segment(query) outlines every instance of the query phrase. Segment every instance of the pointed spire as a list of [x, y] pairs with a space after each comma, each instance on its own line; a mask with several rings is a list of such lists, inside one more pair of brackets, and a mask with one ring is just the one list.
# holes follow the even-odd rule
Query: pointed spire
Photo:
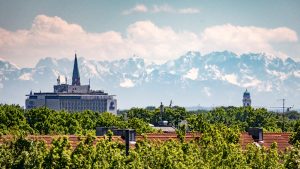
[[80, 78], [77, 59], [77, 55], [75, 52], [75, 57], [73, 71], [72, 81], [72, 85], [76, 85], [80, 86]]

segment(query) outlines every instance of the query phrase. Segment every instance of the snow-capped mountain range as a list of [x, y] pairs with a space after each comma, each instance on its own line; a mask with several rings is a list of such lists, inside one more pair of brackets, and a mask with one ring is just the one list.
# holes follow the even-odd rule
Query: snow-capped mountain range
[[[171, 99], [175, 105], [185, 106], [212, 106], [229, 105], [240, 106], [242, 103], [242, 95], [246, 88], [250, 91], [253, 105], [258, 107], [265, 106], [280, 106], [278, 99], [286, 98], [289, 105], [295, 105], [295, 107], [300, 107], [300, 62], [297, 62], [290, 58], [284, 59], [277, 57], [271, 57], [264, 54], [247, 54], [237, 55], [231, 52], [225, 51], [202, 55], [198, 52], [189, 52], [175, 60], [171, 60], [161, 65], [155, 64], [146, 64], [142, 58], [135, 57], [113, 61], [103, 61], [87, 60], [79, 56], [79, 67], [82, 84], [87, 84], [90, 78], [91, 89], [102, 89], [110, 94], [117, 95], [119, 108], [140, 107], [151, 105], [157, 106], [162, 102], [168, 105]], [[54, 59], [49, 57], [40, 60], [34, 68], [21, 68], [4, 60], [0, 60], [0, 103], [19, 104], [23, 106], [25, 101], [25, 95], [31, 91], [36, 92], [51, 92], [59, 74], [62, 83], [65, 83], [65, 78], [70, 84], [73, 65], [73, 60], [65, 59]]]

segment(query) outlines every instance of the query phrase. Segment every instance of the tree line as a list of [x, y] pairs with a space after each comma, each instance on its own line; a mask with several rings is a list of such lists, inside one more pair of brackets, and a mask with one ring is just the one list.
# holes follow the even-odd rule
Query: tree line
[[[13, 135], [12, 139], [7, 140], [0, 144], [0, 168], [299, 168], [300, 164], [300, 126], [299, 115], [296, 111], [285, 115], [285, 131], [294, 132], [289, 142], [294, 145], [285, 152], [278, 152], [276, 142], [268, 149], [250, 143], [246, 148], [242, 150], [239, 140], [241, 131], [245, 131], [250, 127], [262, 127], [266, 131], [282, 131], [282, 117], [279, 113], [269, 112], [265, 109], [256, 109], [249, 107], [221, 107], [208, 111], [187, 112], [183, 107], [166, 107], [162, 114], [158, 108], [152, 109], [133, 108], [118, 115], [114, 115], [110, 113], [101, 113], [89, 111], [70, 113], [63, 111], [56, 111], [45, 108], [26, 110], [17, 105], [0, 105], [0, 135]], [[172, 140], [164, 142], [148, 141], [146, 135], [144, 140], [137, 141], [134, 147], [130, 149], [129, 156], [125, 156], [125, 144], [112, 141], [108, 138], [99, 140], [96, 145], [93, 145], [96, 126], [126, 128], [135, 128], [138, 134], [153, 132], [159, 132], [152, 129], [149, 124], [156, 124], [161, 120], [167, 120], [171, 126], [177, 126], [177, 132], [178, 140]], [[26, 134], [51, 134], [55, 135], [74, 134], [88, 136], [73, 150], [67, 138], [62, 136], [54, 140], [50, 148], [42, 141], [33, 141], [26, 138]], [[186, 120], [190, 131], [197, 131], [202, 133], [200, 138], [189, 142], [185, 141], [186, 127], [180, 125], [181, 120]]]
[[266, 131], [279, 132], [283, 131], [296, 132], [300, 122], [299, 112], [289, 112], [283, 118], [282, 114], [267, 111], [266, 109], [262, 108], [255, 109], [250, 107], [219, 107], [209, 111], [188, 112], [184, 108], [176, 106], [174, 107], [165, 107], [163, 113], [161, 113], [159, 108], [154, 109], [132, 108], [130, 110], [124, 111], [119, 115], [114, 115], [107, 112], [103, 113], [95, 112], [88, 110], [81, 112], [70, 113], [65, 111], [56, 111], [46, 108], [41, 108], [26, 110], [17, 105], [0, 105], [0, 134], [12, 134], [16, 132], [22, 132], [30, 134], [41, 134], [45, 135], [50, 134], [72, 134], [85, 135], [89, 133], [95, 133], [95, 127], [106, 127], [129, 128], [136, 129], [138, 134], [153, 132], [156, 132], [148, 125], [151, 124], [157, 125], [159, 121], [163, 120], [168, 121], [168, 125], [178, 127], [183, 120], [187, 121], [189, 131], [204, 131], [209, 125], [216, 124], [222, 124], [228, 127], [237, 128], [241, 131], [246, 131], [250, 127], [258, 127], [262, 128]]
[[114, 126], [120, 128], [132, 128], [136, 129], [138, 133], [152, 132], [153, 130], [148, 124], [141, 119], [136, 118], [132, 118], [125, 121], [121, 116], [117, 116], [107, 112], [103, 113], [95, 112], [88, 110], [81, 112], [71, 113], [64, 111], [56, 111], [46, 108], [42, 108], [27, 110], [22, 109], [20, 106], [12, 105], [0, 105], [0, 134], [13, 134], [19, 132], [30, 134], [39, 134], [46, 135], [50, 134], [54, 135], [65, 134], [70, 134], [85, 135], [89, 133], [95, 133], [96, 126], [110, 127]]

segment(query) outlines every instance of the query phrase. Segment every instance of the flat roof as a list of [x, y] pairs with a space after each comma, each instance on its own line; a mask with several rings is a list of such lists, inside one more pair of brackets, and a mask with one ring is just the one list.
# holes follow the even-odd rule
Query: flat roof
[[115, 95], [109, 95], [106, 93], [35, 93], [31, 95], [29, 94], [25, 96], [37, 96], [41, 95], [50, 96], [117, 96]]

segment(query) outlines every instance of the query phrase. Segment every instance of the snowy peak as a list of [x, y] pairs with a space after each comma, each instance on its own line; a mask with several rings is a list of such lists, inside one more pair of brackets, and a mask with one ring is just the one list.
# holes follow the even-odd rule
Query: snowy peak
[[[253, 53], [238, 55], [229, 51], [215, 52], [203, 55], [199, 52], [191, 51], [175, 59], [160, 65], [156, 64], [145, 64], [144, 59], [135, 56], [130, 58], [112, 61], [100, 61], [90, 60], [80, 57], [78, 58], [80, 75], [83, 84], [87, 84], [90, 78], [93, 89], [102, 89], [120, 97], [120, 104], [124, 106], [136, 106], [140, 105], [151, 104], [158, 100], [165, 98], [172, 98], [183, 104], [190, 105], [198, 105], [199, 99], [208, 106], [213, 103], [218, 104], [227, 104], [238, 105], [241, 99], [239, 93], [246, 88], [252, 91], [259, 101], [263, 102], [269, 100], [285, 95], [296, 100], [300, 95], [300, 63], [295, 61], [291, 58], [283, 59], [268, 56], [264, 54], [257, 54]], [[67, 79], [70, 83], [73, 63], [73, 59], [54, 59], [49, 57], [40, 60], [34, 68], [19, 68], [6, 61], [0, 60], [0, 101], [5, 102], [9, 102], [23, 104], [25, 98], [21, 98], [31, 90], [52, 91], [52, 85], [56, 83], [56, 79], [59, 74], [63, 82]], [[15, 97], [10, 97], [11, 92], [15, 93]], [[222, 92], [222, 96], [218, 95]], [[199, 98], [207, 98], [202, 100]]]
[[1, 58], [0, 59], [0, 70], [5, 71], [10, 71], [19, 70], [20, 68], [16, 65], [5, 60]]

